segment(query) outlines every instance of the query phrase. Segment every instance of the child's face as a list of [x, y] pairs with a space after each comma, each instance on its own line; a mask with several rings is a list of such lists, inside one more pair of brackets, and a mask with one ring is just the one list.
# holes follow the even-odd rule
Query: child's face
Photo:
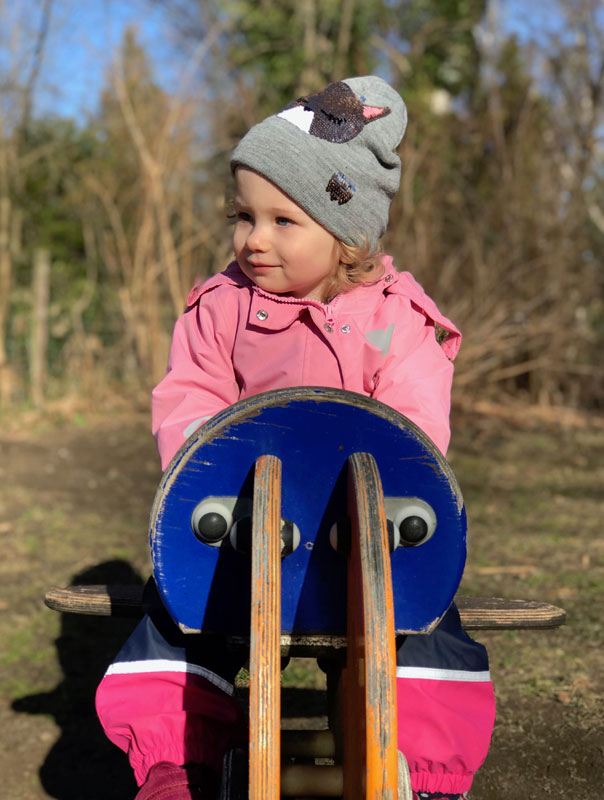
[[310, 298], [323, 301], [326, 286], [338, 263], [340, 251], [337, 239], [313, 219], [279, 189], [263, 177], [247, 169], [238, 167], [235, 176], [236, 187], [235, 208], [236, 219], [233, 240], [235, 256], [242, 271], [262, 289], [299, 298]]

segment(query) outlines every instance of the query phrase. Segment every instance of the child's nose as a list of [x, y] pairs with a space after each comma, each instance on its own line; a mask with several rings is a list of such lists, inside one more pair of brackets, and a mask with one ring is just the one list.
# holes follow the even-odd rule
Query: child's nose
[[256, 251], [266, 251], [269, 247], [270, 243], [265, 226], [256, 223], [249, 232], [246, 243], [249, 250]]

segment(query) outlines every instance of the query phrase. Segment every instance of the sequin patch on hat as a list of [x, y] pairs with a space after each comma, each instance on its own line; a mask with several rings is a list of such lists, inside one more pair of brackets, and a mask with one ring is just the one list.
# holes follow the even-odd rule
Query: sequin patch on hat
[[277, 114], [277, 117], [285, 119], [295, 125], [300, 130], [308, 134], [314, 118], [314, 113], [300, 106], [297, 106], [292, 108], [288, 108]]
[[[298, 98], [277, 115], [291, 122], [300, 129], [320, 139], [334, 143], [345, 143], [356, 137], [368, 123], [383, 118], [391, 113], [391, 109], [387, 107], [366, 105], [345, 82], [338, 81], [330, 84], [322, 92]], [[304, 113], [296, 112], [295, 109], [302, 109]]]
[[338, 171], [332, 175], [325, 190], [330, 193], [330, 198], [332, 201], [337, 200], [339, 206], [346, 203], [352, 198], [355, 191], [355, 186], [349, 181], [347, 179], [343, 173]]

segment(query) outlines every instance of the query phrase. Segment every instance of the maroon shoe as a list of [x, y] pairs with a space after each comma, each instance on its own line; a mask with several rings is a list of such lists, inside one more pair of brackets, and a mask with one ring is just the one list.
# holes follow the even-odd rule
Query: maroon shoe
[[203, 765], [194, 764], [182, 766], [169, 762], [159, 762], [150, 769], [145, 782], [137, 794], [135, 800], [209, 800], [215, 796], [217, 786], [216, 776], [214, 772]]

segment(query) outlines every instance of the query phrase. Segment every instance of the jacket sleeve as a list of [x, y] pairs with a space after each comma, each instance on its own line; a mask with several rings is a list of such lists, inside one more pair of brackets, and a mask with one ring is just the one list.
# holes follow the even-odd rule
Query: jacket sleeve
[[[392, 407], [410, 419], [432, 440], [442, 453], [446, 454], [450, 436], [449, 418], [453, 365], [451, 360], [457, 352], [461, 336], [453, 324], [440, 314], [431, 300], [422, 294], [412, 298], [403, 294], [390, 295], [386, 301], [397, 306], [391, 346], [384, 365], [375, 376], [375, 388], [372, 394], [374, 398]], [[435, 324], [445, 330], [446, 338], [442, 346], [437, 342]]]
[[239, 390], [234, 371], [231, 357], [233, 336], [236, 329], [236, 322], [220, 302], [218, 289], [201, 296], [177, 321], [175, 325], [166, 375], [152, 392], [152, 427], [157, 443], [161, 459], [162, 469], [166, 468], [173, 456], [191, 434], [204, 422], [239, 399]]

